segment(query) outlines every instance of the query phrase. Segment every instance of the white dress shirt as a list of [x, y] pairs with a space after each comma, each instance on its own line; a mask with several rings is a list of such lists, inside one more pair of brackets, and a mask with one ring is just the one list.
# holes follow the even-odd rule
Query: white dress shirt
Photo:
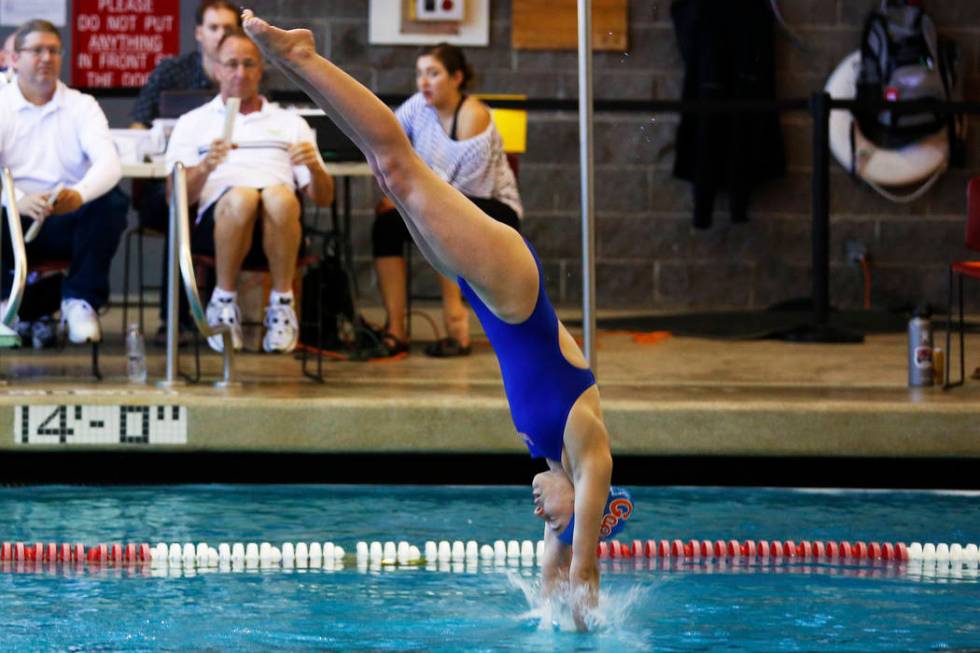
[[[261, 110], [244, 115], [239, 113], [235, 118], [232, 140], [234, 147], [223, 162], [212, 171], [202, 189], [199, 204], [198, 218], [231, 187], [263, 188], [281, 184], [294, 188], [305, 188], [311, 181], [311, 174], [306, 166], [291, 166], [288, 150], [291, 145], [301, 142], [316, 142], [312, 130], [302, 117], [262, 98]], [[168, 169], [179, 161], [189, 167], [197, 165], [205, 157], [213, 140], [222, 138], [225, 119], [225, 106], [219, 93], [211, 102], [181, 116], [171, 134], [166, 156]]]
[[0, 166], [11, 168], [18, 200], [22, 195], [52, 191], [59, 183], [78, 192], [85, 204], [107, 193], [119, 182], [122, 173], [119, 158], [111, 137], [105, 115], [94, 98], [69, 88], [59, 81], [53, 98], [43, 106], [34, 105], [24, 98], [18, 83], [13, 82], [0, 87]]

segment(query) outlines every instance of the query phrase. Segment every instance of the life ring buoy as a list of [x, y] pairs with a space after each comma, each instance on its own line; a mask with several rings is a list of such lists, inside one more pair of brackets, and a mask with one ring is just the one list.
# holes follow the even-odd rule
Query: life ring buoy
[[[836, 108], [830, 113], [829, 134], [830, 148], [834, 156], [845, 169], [851, 172], [853, 164], [855, 173], [874, 187], [883, 186], [902, 186], [926, 181], [931, 184], [946, 169], [950, 154], [947, 127], [911, 145], [896, 149], [881, 148], [863, 137], [850, 111]], [[853, 99], [856, 95], [856, 85], [860, 68], [861, 54], [859, 50], [847, 56], [837, 67], [828, 79], [824, 89], [835, 99]], [[854, 142], [857, 153], [856, 160], [852, 158], [852, 126], [854, 130]]]

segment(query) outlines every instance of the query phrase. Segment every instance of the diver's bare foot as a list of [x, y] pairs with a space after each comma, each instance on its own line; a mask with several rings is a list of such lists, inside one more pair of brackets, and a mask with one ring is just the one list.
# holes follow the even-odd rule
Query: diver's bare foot
[[271, 58], [287, 62], [296, 62], [307, 59], [315, 53], [315, 40], [312, 33], [306, 29], [295, 29], [287, 31], [271, 25], [263, 19], [256, 17], [250, 9], [245, 9], [242, 14], [242, 24], [245, 31], [265, 54]]

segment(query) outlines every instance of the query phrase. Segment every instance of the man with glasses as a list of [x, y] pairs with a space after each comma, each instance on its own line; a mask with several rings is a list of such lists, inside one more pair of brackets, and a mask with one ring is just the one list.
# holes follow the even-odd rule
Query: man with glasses
[[216, 52], [218, 44], [224, 35], [233, 30], [240, 29], [240, 18], [237, 7], [228, 0], [202, 0], [195, 13], [196, 24], [194, 34], [198, 47], [195, 51], [180, 56], [162, 60], [151, 74], [131, 110], [132, 128], [149, 127], [160, 114], [159, 106], [161, 93], [167, 91], [209, 90], [216, 88]]
[[[148, 128], [160, 115], [160, 99], [163, 92], [174, 91], [216, 90], [216, 52], [218, 44], [225, 34], [240, 27], [240, 18], [237, 7], [228, 0], [202, 0], [195, 13], [196, 24], [194, 34], [198, 47], [193, 51], [177, 57], [162, 60], [151, 74], [131, 110], [132, 128]], [[144, 181], [134, 193], [134, 199], [140, 219], [140, 225], [163, 233], [167, 238], [169, 217], [164, 182]], [[161, 325], [155, 340], [158, 344], [165, 344], [167, 311], [166, 293], [168, 274], [168, 261], [163, 257], [161, 274], [160, 305]], [[186, 299], [181, 293], [179, 316], [180, 328], [182, 335], [193, 328]]]
[[[126, 224], [128, 198], [116, 187], [121, 177], [121, 166], [109, 131], [107, 119], [95, 99], [70, 88], [59, 81], [63, 58], [63, 46], [58, 30], [47, 20], [31, 20], [15, 32], [13, 60], [16, 80], [0, 89], [0, 166], [12, 169], [16, 203], [26, 233], [34, 223], [41, 228], [27, 247], [28, 260], [70, 260], [70, 269], [62, 284], [61, 325], [72, 343], [98, 342], [102, 336], [96, 311], [108, 301], [110, 264]], [[3, 240], [2, 296], [8, 296], [12, 282], [13, 257], [8, 237]], [[4, 196], [5, 208], [12, 198]]]
[[13, 44], [15, 33], [11, 33], [4, 40], [2, 49], [0, 49], [0, 86], [9, 82], [12, 77], [12, 56], [14, 48]]
[[[219, 44], [217, 73], [220, 92], [211, 102], [182, 116], [172, 132], [167, 155], [168, 167], [180, 162], [187, 166], [188, 203], [198, 205], [197, 221], [192, 234], [192, 249], [198, 253], [214, 256], [217, 282], [207, 308], [207, 319], [211, 325], [226, 324], [231, 327], [233, 345], [237, 351], [242, 345], [241, 315], [237, 302], [237, 279], [244, 262], [268, 263], [272, 287], [264, 322], [263, 350], [284, 353], [294, 350], [299, 334], [292, 289], [297, 258], [301, 243], [300, 202], [296, 195], [297, 188], [320, 207], [328, 206], [333, 200], [334, 185], [316, 147], [312, 131], [303, 118], [266, 101], [258, 92], [264, 69], [260, 53], [252, 41], [240, 30], [225, 35]], [[240, 98], [240, 113], [234, 117], [232, 143], [223, 141], [227, 99]], [[218, 335], [207, 340], [214, 350], [222, 351], [222, 338]]]

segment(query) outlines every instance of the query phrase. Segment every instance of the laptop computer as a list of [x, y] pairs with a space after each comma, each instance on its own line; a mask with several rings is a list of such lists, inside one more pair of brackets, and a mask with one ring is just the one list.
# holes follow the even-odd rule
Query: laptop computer
[[297, 112], [304, 117], [315, 133], [317, 145], [324, 160], [328, 162], [355, 162], [364, 161], [365, 157], [357, 147], [342, 131], [336, 124], [319, 109], [301, 109]]
[[218, 94], [217, 90], [198, 89], [200, 90], [167, 90], [161, 92], [159, 100], [159, 118], [177, 118], [205, 104], [211, 100]]

